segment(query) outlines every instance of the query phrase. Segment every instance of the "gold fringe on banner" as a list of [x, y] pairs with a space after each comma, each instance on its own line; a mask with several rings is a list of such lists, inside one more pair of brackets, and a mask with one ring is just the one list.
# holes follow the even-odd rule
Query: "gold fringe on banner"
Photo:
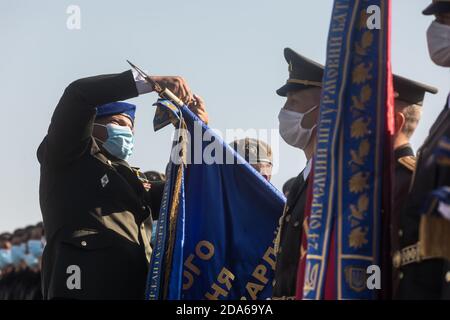
[[165, 261], [164, 265], [166, 270], [164, 274], [164, 282], [163, 299], [167, 299], [170, 276], [170, 272], [173, 258], [173, 251], [176, 238], [176, 228], [177, 222], [181, 188], [182, 178], [184, 167], [186, 163], [187, 140], [186, 133], [187, 128], [186, 124], [182, 118], [181, 121], [181, 129], [179, 134], [178, 143], [181, 143], [181, 163], [176, 167], [177, 169], [176, 178], [173, 192], [172, 193], [172, 201], [169, 216], [168, 244], [166, 252]]

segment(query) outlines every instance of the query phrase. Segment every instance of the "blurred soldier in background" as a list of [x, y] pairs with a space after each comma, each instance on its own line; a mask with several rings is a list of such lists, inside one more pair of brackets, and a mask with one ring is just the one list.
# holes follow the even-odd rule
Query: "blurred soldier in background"
[[243, 138], [245, 139], [236, 140], [230, 143], [230, 146], [242, 157], [257, 171], [268, 181], [270, 181], [272, 173], [272, 166], [273, 168], [272, 160], [273, 160], [271, 147], [268, 144], [261, 140], [250, 138]]
[[10, 274], [13, 273], [14, 269], [12, 262], [11, 249], [11, 242], [12, 234], [6, 232], [1, 234], [0, 235], [0, 300], [7, 300], [10, 287], [11, 287], [11, 278]]
[[0, 300], [42, 300], [40, 274], [40, 263], [44, 245], [42, 237], [42, 228], [40, 224], [35, 226], [28, 226], [24, 229], [17, 229], [13, 234], [5, 233], [0, 236], [0, 295]]
[[165, 174], [157, 171], [148, 171], [144, 172], [145, 175], [148, 180], [151, 181], [155, 182], [156, 181], [163, 181], [163, 183], [166, 179]]

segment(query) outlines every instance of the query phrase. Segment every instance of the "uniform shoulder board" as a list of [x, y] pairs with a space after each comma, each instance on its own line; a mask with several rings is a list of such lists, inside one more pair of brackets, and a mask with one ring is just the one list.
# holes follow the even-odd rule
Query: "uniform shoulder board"
[[414, 171], [416, 167], [417, 158], [414, 156], [406, 156], [398, 159], [398, 162], [405, 167], [411, 171]]

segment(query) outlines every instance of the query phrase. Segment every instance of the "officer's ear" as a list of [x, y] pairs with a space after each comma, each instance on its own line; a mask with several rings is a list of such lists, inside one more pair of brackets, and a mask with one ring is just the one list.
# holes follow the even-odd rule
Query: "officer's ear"
[[401, 112], [396, 111], [394, 117], [395, 126], [394, 131], [395, 131], [394, 134], [396, 134], [402, 130], [405, 124], [406, 120], [405, 115]]

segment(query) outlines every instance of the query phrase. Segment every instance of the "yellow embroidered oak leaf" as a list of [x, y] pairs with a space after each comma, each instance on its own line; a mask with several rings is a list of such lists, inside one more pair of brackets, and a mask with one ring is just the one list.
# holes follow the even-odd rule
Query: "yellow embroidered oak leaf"
[[352, 99], [353, 103], [352, 108], [355, 108], [362, 111], [363, 110], [365, 109], [365, 103], [369, 101], [371, 97], [372, 93], [372, 90], [369, 85], [364, 85], [366, 86], [362, 87], [360, 94], [359, 92], [359, 97], [355, 96], [352, 96]]
[[364, 103], [370, 100], [370, 99], [372, 95], [372, 90], [370, 86], [371, 85], [366, 85], [361, 89], [360, 98], [363, 103]]
[[370, 133], [369, 132], [368, 126], [370, 122], [370, 120], [365, 120], [365, 119], [361, 117], [353, 122], [351, 126], [351, 137], [354, 138], [361, 138]]
[[361, 195], [358, 201], [358, 209], [361, 211], [367, 211], [367, 210], [369, 206], [369, 196], [368, 198], [367, 194], [362, 194], [364, 195]]
[[[350, 207], [351, 212], [351, 216], [349, 216], [349, 219], [355, 218], [361, 220], [363, 217], [364, 212], [359, 211], [355, 205], [353, 204], [351, 204]], [[352, 226], [354, 225], [352, 222]]]
[[368, 240], [366, 239], [367, 231], [367, 227], [364, 231], [361, 227], [357, 227], [350, 232], [349, 237], [349, 246], [353, 248], [360, 248], [364, 245], [368, 243]]
[[362, 141], [361, 142], [359, 148], [359, 156], [362, 158], [366, 157], [369, 154], [370, 150], [370, 144], [368, 140], [366, 139]]
[[360, 12], [360, 15], [358, 23], [358, 28], [361, 29], [367, 28], [367, 25], [368, 15], [365, 9]]
[[361, 63], [355, 67], [352, 73], [352, 79], [353, 83], [359, 84], [363, 83], [368, 80], [372, 79], [372, 77], [370, 74], [370, 70], [372, 69], [372, 65], [371, 64], [367, 67], [363, 64], [365, 63]]
[[370, 150], [370, 145], [369, 141], [366, 139], [362, 141], [361, 142], [359, 146], [358, 151], [354, 150], [350, 150], [351, 159], [350, 164], [364, 165], [365, 157], [369, 154]]
[[362, 47], [367, 48], [371, 46], [373, 42], [373, 36], [371, 31], [365, 31], [362, 37], [361, 43], [362, 41]]
[[364, 103], [362, 103], [358, 97], [354, 96], [352, 96], [352, 99], [353, 103], [352, 108], [355, 108], [359, 110], [364, 110]]
[[364, 164], [364, 159], [359, 156], [358, 152], [354, 150], [350, 150], [351, 160], [349, 163], [350, 165], [352, 164], [356, 164], [360, 166]]
[[373, 42], [373, 36], [371, 32], [370, 31], [366, 31], [363, 35], [361, 41], [355, 43], [355, 52], [359, 55], [363, 56], [367, 55], [367, 51], [372, 44]]
[[361, 46], [357, 41], [355, 44], [354, 52], [355, 51], [357, 55], [363, 56], [367, 55], [367, 53], [366, 49]]
[[363, 172], [358, 172], [351, 177], [349, 183], [349, 188], [350, 192], [354, 193], [358, 193], [362, 192], [366, 189], [368, 188], [368, 182], [367, 184], [368, 174], [362, 173]]

